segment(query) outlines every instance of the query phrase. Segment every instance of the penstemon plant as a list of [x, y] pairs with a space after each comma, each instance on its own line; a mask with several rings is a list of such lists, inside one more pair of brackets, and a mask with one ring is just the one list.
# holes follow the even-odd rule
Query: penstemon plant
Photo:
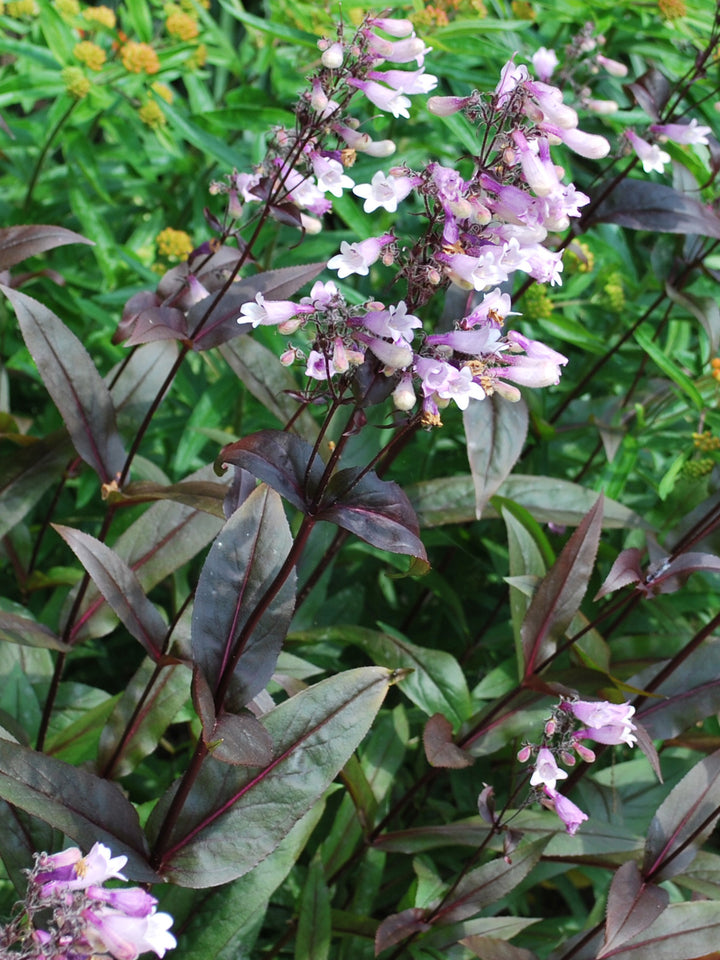
[[[96, 240], [63, 227], [23, 223], [0, 229], [2, 284], [28, 351], [64, 425], [42, 437], [27, 434], [1, 477], [6, 554], [20, 587], [0, 609], [6, 692], [0, 695], [0, 848], [12, 910], [0, 936], [0, 958], [164, 957], [352, 957], [654, 958], [660, 942], [682, 960], [711, 952], [718, 936], [716, 853], [701, 849], [720, 816], [719, 753], [698, 759], [684, 731], [717, 713], [717, 611], [700, 603], [689, 574], [720, 571], [708, 539], [719, 524], [712, 488], [676, 532], [638, 514], [643, 496], [628, 482], [629, 507], [615, 499], [634, 464], [618, 465], [609, 435], [656, 417], [658, 442], [667, 423], [696, 411], [695, 447], [675, 455], [658, 487], [661, 501], [703, 469], [695, 451], [711, 454], [716, 379], [687, 372], [687, 342], [675, 334], [682, 363], [662, 349], [648, 322], [677, 308], [696, 317], [714, 356], [720, 326], [702, 286], [715, 280], [720, 220], [711, 200], [718, 146], [702, 106], [713, 96], [720, 18], [712, 17], [691, 66], [672, 83], [652, 65], [625, 89], [652, 122], [621, 116], [614, 82], [629, 72], [596, 26], [583, 24], [560, 55], [546, 47], [505, 57], [484, 89], [461, 91], [451, 71], [426, 71], [433, 51], [406, 16], [386, 9], [313, 41], [313, 67], [288, 122], [274, 123], [253, 163], [210, 176], [199, 244], [168, 227], [157, 243], [176, 262], [151, 289], [132, 290], [112, 339], [119, 361], [108, 373], [56, 312], [19, 288], [31, 278], [8, 271], [43, 251]], [[45, 9], [43, 29], [113, 90], [144, 105], [140, 121], [164, 137], [148, 79], [194, 56], [201, 30], [222, 47], [210, 13], [190, 3], [164, 11], [172, 45], [152, 41], [152, 8], [127, 4], [138, 40], [84, 41], [79, 22], [117, 22], [66, 3]], [[587, 334], [572, 312], [592, 273], [592, 246], [620, 244], [621, 227], [682, 238], [656, 289], [642, 289], [609, 348]], [[175, 394], [202, 372], [212, 384], [222, 363], [255, 400], [244, 429], [220, 429], [192, 419], [214, 442], [213, 460], [175, 481], [153, 458], [171, 438], [158, 439]], [[508, 537], [500, 576], [486, 565], [481, 586], [454, 586], [481, 541], [469, 531], [483, 517], [502, 517]], [[620, 644], [663, 620], [662, 594], [690, 597], [671, 650], [649, 657], [637, 643], [623, 663]], [[62, 66], [69, 104], [39, 154], [23, 204], [30, 209], [51, 150], [90, 91], [79, 66]], [[592, 426], [600, 435], [594, 453], [548, 477], [537, 466], [562, 432], [583, 434]], [[392, 624], [359, 607], [379, 559], [393, 569], [374, 591], [405, 614]], [[90, 472], [102, 498], [86, 525], [66, 505]], [[585, 870], [599, 905], [580, 918], [564, 871]], [[541, 883], [563, 893], [574, 915], [557, 932], [548, 902], [529, 906]], [[458, 474], [407, 465], [455, 458], [446, 434], [461, 434], [471, 469]], [[461, 147], [411, 144], [421, 103], [425, 125], [437, 124]], [[475, 641], [466, 619], [477, 592], [497, 594]], [[606, 273], [601, 311], [623, 288], [617, 273]], [[178, 128], [225, 159], [226, 152], [181, 119]], [[19, 23], [10, 45], [23, 56], [33, 29]], [[449, 551], [434, 528], [451, 524], [462, 530]], [[62, 543], [64, 569], [37, 576]], [[444, 609], [427, 634], [423, 610], [432, 600]], [[265, 21], [223, 3], [250, 30]], [[584, 487], [604, 443], [609, 463]], [[628, 541], [601, 542], [602, 529], [628, 531]], [[667, 379], [660, 388], [644, 372], [651, 360]], [[43, 608], [32, 597], [50, 584], [58, 590]], [[440, 634], [458, 622], [465, 649]], [[191, 100], [207, 102], [196, 79], [186, 81]], [[633, 347], [636, 367], [611, 369]], [[565, 307], [567, 322], [551, 321], [553, 302]], [[100, 691], [95, 670], [104, 670], [112, 694]], [[657, 180], [673, 159], [674, 185]], [[613, 383], [596, 410], [594, 390]], [[556, 557], [549, 536], [564, 538]]]

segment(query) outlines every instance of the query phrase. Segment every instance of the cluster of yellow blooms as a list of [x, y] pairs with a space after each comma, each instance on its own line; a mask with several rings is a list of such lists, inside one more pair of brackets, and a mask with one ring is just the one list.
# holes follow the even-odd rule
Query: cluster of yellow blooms
[[166, 28], [170, 36], [186, 42], [195, 39], [198, 35], [199, 31], [199, 27], [195, 18], [190, 14], [178, 7], [171, 6], [165, 9], [167, 10]]
[[77, 100], [83, 99], [89, 92], [92, 85], [90, 80], [83, 72], [81, 68], [73, 66], [66, 66], [61, 72], [61, 77], [65, 86], [66, 90], [70, 96]]
[[192, 251], [193, 245], [190, 236], [184, 231], [167, 227], [160, 232], [156, 238], [158, 255], [174, 260], [185, 260]]
[[424, 8], [412, 15], [411, 19], [415, 25], [422, 28], [439, 27], [447, 26], [450, 22], [458, 16], [474, 16], [484, 19], [487, 15], [487, 9], [482, 0], [437, 0], [436, 4], [426, 4]]
[[712, 375], [715, 380], [720, 382], [720, 357], [715, 357], [711, 361]]
[[714, 437], [709, 429], [700, 433], [694, 432], [692, 435], [694, 446], [702, 452], [710, 452], [720, 450], [720, 437]]
[[31, 17], [35, 16], [39, 13], [39, 9], [36, 0], [9, 0], [5, 6], [4, 12], [9, 16], [14, 18]]
[[595, 262], [595, 255], [586, 242], [573, 241], [568, 248], [563, 258], [563, 262], [566, 272], [570, 272], [587, 273], [592, 272]]
[[90, 41], [82, 41], [74, 47], [73, 53], [76, 59], [88, 66], [91, 70], [100, 71], [106, 60], [106, 54], [103, 48], [96, 44]]
[[83, 16], [85, 20], [113, 30], [116, 25], [116, 13], [110, 8], [102, 5], [95, 7], [88, 7], [83, 12]]
[[530, 286], [524, 293], [522, 299], [522, 313], [529, 321], [545, 319], [549, 319], [553, 311], [553, 303], [547, 292], [547, 285], [535, 283]]
[[659, 11], [663, 17], [668, 20], [678, 19], [687, 15], [687, 8], [684, 0], [658, 0], [658, 7]]
[[132, 40], [128, 40], [120, 49], [120, 55], [124, 66], [129, 72], [138, 73], [144, 72], [148, 74], [156, 74], [160, 69], [159, 57], [153, 47], [146, 43]]

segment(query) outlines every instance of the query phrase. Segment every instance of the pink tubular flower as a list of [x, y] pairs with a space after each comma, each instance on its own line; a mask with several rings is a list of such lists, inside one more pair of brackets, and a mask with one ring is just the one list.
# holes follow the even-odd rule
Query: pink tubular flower
[[382, 110], [391, 113], [395, 117], [409, 118], [409, 110], [410, 102], [409, 98], [400, 93], [373, 80], [361, 80], [350, 77], [347, 81], [348, 85], [355, 87], [363, 92], [370, 102]]
[[432, 96], [427, 102], [427, 108], [429, 112], [437, 116], [450, 116], [464, 109], [474, 99], [470, 96], [463, 97], [453, 96]]
[[238, 317], [238, 323], [250, 322], [253, 327], [273, 325], [285, 322], [296, 316], [299, 312], [303, 312], [303, 307], [290, 301], [266, 301], [261, 292], [256, 294], [255, 300], [243, 304], [240, 309], [242, 317]]
[[708, 145], [708, 135], [712, 132], [710, 127], [698, 125], [697, 120], [693, 118], [689, 124], [654, 124], [649, 128], [658, 138], [662, 142], [666, 140], [670, 140], [681, 145], [696, 144]]
[[436, 87], [438, 82], [437, 77], [430, 74], [425, 73], [424, 68], [420, 68], [414, 71], [393, 70], [383, 71], [374, 71], [369, 74], [370, 78], [382, 82], [400, 93], [410, 95], [425, 94]]
[[412, 22], [408, 19], [394, 18], [387, 18], [373, 17], [368, 20], [369, 25], [380, 29], [392, 36], [399, 38], [408, 37], [413, 35], [414, 30]]
[[553, 754], [548, 748], [544, 747], [539, 749], [535, 768], [530, 781], [530, 786], [536, 786], [542, 784], [547, 788], [554, 791], [557, 780], [567, 778], [568, 774], [558, 767]]
[[604, 744], [617, 744], [624, 743], [631, 746], [637, 741], [633, 733], [635, 726], [631, 719], [635, 711], [629, 703], [619, 704], [612, 704], [606, 701], [593, 702], [589, 701], [565, 701], [562, 708], [573, 714], [584, 726], [584, 730], [578, 731], [578, 735]]
[[97, 911], [89, 909], [83, 910], [83, 917], [88, 923], [86, 936], [94, 950], [108, 952], [118, 960], [135, 960], [142, 953], [152, 951], [162, 958], [166, 951], [176, 946], [175, 937], [168, 931], [173, 921], [171, 915], [164, 913], [154, 913], [141, 917], [131, 917], [115, 911], [100, 907]]
[[631, 130], [626, 130], [625, 135], [643, 165], [643, 170], [647, 173], [655, 171], [661, 173], [663, 172], [665, 164], [670, 163], [671, 157], [656, 144], [652, 144], [640, 137]]
[[538, 78], [542, 81], [547, 81], [550, 77], [557, 66], [559, 62], [554, 50], [541, 47], [533, 54], [532, 58], [533, 68]]
[[619, 77], [623, 77], [627, 76], [628, 72], [627, 66], [619, 62], [606, 57], [601, 54], [597, 54], [595, 60], [601, 66], [612, 76]]
[[374, 175], [370, 184], [361, 184], [353, 187], [353, 193], [365, 200], [363, 208], [366, 213], [371, 213], [380, 207], [391, 213], [396, 212], [398, 203], [408, 196], [416, 182], [415, 178], [404, 176], [393, 176], [387, 177], [382, 171], [378, 171]]
[[106, 880], [114, 878], [126, 879], [120, 871], [127, 861], [127, 857], [121, 856], [113, 858], [109, 848], [100, 843], [95, 843], [89, 852], [85, 857], [79, 856], [80, 852], [77, 848], [72, 848], [46, 859], [52, 862], [50, 871], [37, 873], [35, 881], [43, 885], [43, 895], [47, 895], [54, 889], [59, 887], [69, 890], [81, 890], [93, 885], [101, 884]]
[[576, 128], [564, 128], [551, 123], [541, 122], [539, 125], [543, 131], [556, 137], [561, 141], [571, 150], [581, 156], [592, 159], [602, 159], [610, 152], [610, 145], [606, 138], [599, 135], [586, 133]]
[[379, 237], [352, 244], [342, 241], [340, 254], [336, 255], [329, 260], [327, 265], [329, 269], [337, 270], [339, 279], [342, 279], [352, 274], [356, 274], [364, 276], [368, 275], [370, 266], [378, 260], [384, 246], [394, 241], [394, 234], [385, 234]]
[[565, 825], [566, 832], [570, 835], [574, 835], [582, 822], [587, 820], [588, 816], [570, 800], [563, 796], [551, 787], [547, 785], [543, 789], [552, 802], [552, 807], [557, 815]]

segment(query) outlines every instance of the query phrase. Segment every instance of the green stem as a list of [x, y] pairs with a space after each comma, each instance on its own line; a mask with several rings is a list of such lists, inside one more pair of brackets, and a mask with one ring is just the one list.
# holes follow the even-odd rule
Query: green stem
[[23, 210], [27, 211], [30, 206], [34, 189], [37, 183], [43, 164], [55, 137], [72, 113], [79, 102], [78, 100], [73, 100], [65, 111], [49, 134], [41, 151], [32, 174], [23, 204]]

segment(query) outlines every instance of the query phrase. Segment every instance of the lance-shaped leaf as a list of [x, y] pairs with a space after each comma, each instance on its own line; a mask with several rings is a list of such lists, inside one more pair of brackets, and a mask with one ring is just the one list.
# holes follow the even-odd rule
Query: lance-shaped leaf
[[[465, 921], [446, 927], [437, 927], [423, 939], [423, 945], [438, 951], [448, 950], [457, 942], [464, 943], [475, 936], [493, 939], [497, 944], [502, 943], [502, 938], [511, 938], [520, 934], [527, 927], [539, 921], [539, 919], [498, 916], [496, 917], [481, 917]], [[498, 954], [505, 960], [521, 960], [509, 951], [506, 955]], [[489, 952], [486, 960], [491, 960], [497, 953]], [[485, 957], [481, 952], [480, 956]]]
[[120, 490], [109, 490], [106, 498], [109, 504], [138, 504], [162, 500], [170, 500], [210, 514], [221, 519], [224, 517], [223, 503], [228, 490], [227, 485], [218, 482], [206, 481], [184, 481], [174, 484], [163, 484], [150, 481], [138, 481], [125, 486]]
[[295, 955], [296, 960], [328, 960], [332, 930], [330, 898], [328, 889], [325, 881], [322, 861], [317, 855], [310, 865], [300, 898]]
[[469, 948], [475, 955], [483, 960], [536, 960], [536, 955], [529, 950], [515, 946], [504, 940], [493, 937], [480, 935], [473, 935], [460, 940], [461, 944]]
[[616, 186], [593, 212], [586, 224], [586, 228], [599, 222], [609, 222], [633, 229], [662, 233], [690, 234], [720, 239], [720, 217], [709, 207], [667, 185], [639, 179], [626, 179]]
[[38, 817], [76, 841], [86, 851], [97, 841], [105, 842], [116, 855], [123, 854], [129, 857], [125, 872], [133, 880], [153, 882], [157, 879], [147, 861], [147, 846], [135, 809], [116, 786], [77, 767], [0, 738], [0, 797], [25, 811]]
[[[135, 572], [142, 587], [147, 594], [154, 586], [190, 560], [216, 536], [221, 526], [221, 520], [203, 511], [176, 502], [158, 502], [151, 507], [123, 533], [113, 546], [113, 550]], [[102, 596], [92, 584], [86, 594], [70, 638], [72, 643], [88, 637], [99, 637], [108, 633], [116, 624], [115, 615], [109, 611]], [[206, 467], [188, 479], [206, 479], [212, 476], [212, 467]]]
[[664, 889], [644, 882], [635, 861], [629, 860], [616, 871], [608, 895], [606, 914], [605, 939], [601, 951], [597, 954], [598, 958], [606, 956], [619, 946], [648, 928], [666, 907], [669, 901], [669, 893]]
[[423, 743], [428, 762], [431, 766], [456, 769], [464, 768], [473, 764], [474, 758], [467, 754], [454, 743], [452, 735], [452, 726], [445, 716], [439, 713], [433, 715], [428, 721], [423, 732]]
[[48, 628], [27, 617], [0, 610], [0, 640], [23, 645], [65, 651], [71, 648]]
[[671, 560], [666, 559], [659, 564], [651, 566], [648, 574], [643, 581], [646, 592], [651, 593], [669, 593], [677, 591], [692, 572], [705, 571], [720, 573], [720, 558], [712, 554], [706, 553], [691, 552], [681, 554]]
[[[315, 805], [294, 827], [274, 851], [249, 873], [229, 885], [205, 895], [200, 903], [193, 902], [192, 914], [183, 932], [182, 948], [183, 960], [237, 960], [248, 955], [254, 943], [258, 922], [265, 914], [268, 900], [284, 880], [304, 848], [324, 809], [324, 802]], [[163, 904], [171, 909], [173, 904]]]
[[528, 427], [528, 409], [523, 399], [515, 403], [509, 403], [495, 394], [481, 403], [469, 404], [462, 416], [467, 443], [467, 450], [475, 491], [476, 517], [480, 518], [487, 503], [510, 473], [522, 450]]
[[265, 767], [273, 760], [273, 748], [272, 739], [264, 726], [251, 714], [216, 713], [212, 692], [202, 671], [196, 667], [193, 674], [192, 690], [194, 706], [201, 721], [203, 742], [211, 749], [214, 759], [235, 765]]
[[296, 507], [305, 512], [324, 471], [324, 465], [317, 455], [312, 462], [312, 467], [308, 470], [313, 448], [307, 442], [296, 435], [281, 431], [263, 430], [242, 439], [223, 448], [216, 461], [217, 465], [228, 464], [243, 468], [267, 484]]
[[717, 355], [720, 344], [720, 307], [714, 297], [698, 297], [676, 289], [670, 283], [666, 281], [665, 289], [668, 296], [676, 303], [697, 319], [707, 334], [709, 348], [707, 362], [713, 357]]
[[125, 453], [115, 424], [115, 412], [110, 394], [87, 351], [78, 339], [53, 312], [34, 299], [0, 284], [0, 289], [12, 303], [26, 344], [37, 366], [46, 387], [65, 422], [76, 450], [80, 457], [93, 468], [104, 483], [108, 483], [121, 471], [125, 461]]
[[54, 524], [54, 528], [74, 552], [108, 603], [133, 637], [140, 642], [150, 657], [156, 661], [160, 659], [168, 629], [161, 615], [145, 594], [134, 571], [110, 547], [84, 532], [60, 525]]
[[[268, 600], [264, 599], [286, 560], [293, 542], [280, 497], [266, 486], [258, 488], [229, 519], [214, 542], [201, 572], [196, 592], [192, 621], [192, 642], [194, 658], [214, 694], [222, 681], [229, 694], [226, 704], [230, 712], [236, 712], [265, 687], [271, 677], [294, 610], [296, 574], [292, 570]], [[229, 685], [223, 678], [228, 670], [234, 670]], [[257, 610], [260, 603], [265, 603], [258, 618]]]
[[[670, 904], [648, 928], [617, 948], [602, 954], [603, 960], [614, 958], [621, 960], [691, 960], [695, 958], [715, 956], [720, 938], [720, 912], [716, 901], [686, 902]], [[594, 950], [591, 957], [599, 956]]]
[[218, 292], [194, 305], [188, 312], [187, 327], [191, 333], [207, 312], [211, 310], [209, 317], [193, 340], [194, 349], [203, 350], [220, 345], [252, 329], [251, 324], [244, 320], [240, 312], [241, 305], [254, 300], [259, 292], [269, 301], [287, 299], [312, 280], [325, 268], [325, 262], [306, 264], [267, 271], [234, 283], [226, 293]]
[[362, 475], [360, 468], [348, 468], [333, 475], [316, 514], [317, 519], [332, 522], [356, 535], [372, 545], [393, 553], [408, 554], [426, 561], [427, 555], [419, 535], [419, 526], [417, 517], [407, 496], [397, 483], [382, 480], [373, 472]]
[[97, 754], [97, 770], [106, 780], [121, 777], [133, 771], [143, 759], [151, 754], [182, 706], [187, 702], [190, 683], [190, 672], [185, 665], [176, 664], [160, 667], [149, 658], [145, 658], [127, 686], [103, 728]]
[[563, 636], [579, 608], [586, 591], [593, 568], [602, 527], [603, 499], [601, 495], [594, 506], [571, 536], [554, 565], [544, 578], [529, 607], [521, 628], [526, 677], [530, 676], [541, 663], [554, 652], [557, 639]]
[[0, 465], [0, 537], [4, 535], [30, 511], [41, 498], [49, 486], [59, 478], [73, 453], [71, 443], [66, 431], [60, 430], [45, 438], [40, 439], [15, 451], [12, 457], [4, 456]]
[[432, 927], [426, 920], [427, 911], [421, 908], [413, 907], [389, 916], [384, 919], [377, 929], [375, 939], [375, 949], [376, 955], [396, 944], [400, 943], [410, 936], [429, 931]]
[[640, 564], [642, 553], [640, 549], [633, 547], [622, 551], [615, 560], [610, 571], [600, 589], [594, 597], [595, 601], [627, 585], [638, 582], [643, 579], [643, 573]]
[[699, 847], [713, 830], [720, 814], [720, 750], [696, 764], [690, 771], [673, 789], [663, 802], [651, 823], [648, 832], [643, 863], [643, 875], [654, 879], [667, 879], [681, 872], [693, 860]]
[[435, 923], [446, 925], [464, 920], [476, 914], [485, 907], [500, 900], [514, 889], [528, 874], [538, 861], [549, 841], [548, 837], [520, 844], [514, 851], [510, 863], [501, 857], [473, 870], [464, 877], [453, 891], [451, 896], [438, 912]]
[[140, 422], [155, 400], [179, 354], [177, 344], [169, 342], [145, 344], [133, 351], [131, 355], [106, 375], [105, 380], [109, 387], [115, 408], [119, 426], [121, 430], [125, 424], [134, 426]]
[[653, 121], [658, 122], [661, 114], [668, 101], [672, 91], [671, 83], [655, 66], [651, 66], [643, 75], [636, 80], [624, 85], [624, 89], [632, 95]]
[[27, 888], [27, 866], [32, 863], [34, 853], [41, 850], [57, 849], [60, 845], [53, 842], [53, 831], [51, 827], [38, 818], [29, 815], [11, 804], [0, 799], [0, 830], [2, 834], [2, 843], [0, 847], [0, 858], [19, 896], [24, 898]]
[[65, 245], [75, 243], [94, 245], [91, 241], [81, 235], [60, 226], [36, 224], [12, 226], [0, 229], [0, 271], [4, 271], [28, 258], [48, 250]]
[[[164, 857], [161, 872], [180, 886], [203, 887], [224, 883], [244, 875], [274, 850], [295, 824], [320, 797], [365, 736], [395, 674], [385, 668], [367, 667], [341, 673], [301, 692], [267, 713], [261, 720], [275, 743], [275, 761], [260, 773], [218, 763], [209, 757], [204, 763], [171, 836], [169, 848]], [[153, 811], [148, 827], [152, 832], [159, 827], [174, 793], [173, 788]]]

